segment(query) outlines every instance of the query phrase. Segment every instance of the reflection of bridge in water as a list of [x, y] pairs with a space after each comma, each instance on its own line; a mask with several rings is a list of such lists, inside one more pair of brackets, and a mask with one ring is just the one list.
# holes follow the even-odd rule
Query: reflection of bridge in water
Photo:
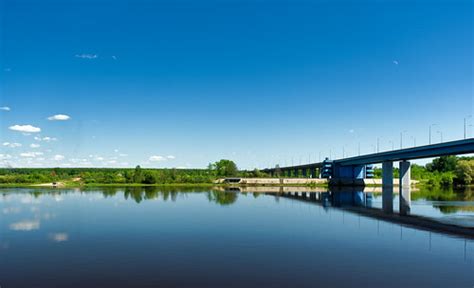
[[[363, 216], [414, 228], [422, 230], [471, 238], [474, 238], [474, 228], [460, 226], [441, 222], [427, 217], [415, 215], [401, 215], [397, 213], [393, 213], [393, 198], [382, 197], [382, 201], [391, 203], [383, 203], [382, 209], [373, 207], [373, 194], [382, 192], [382, 196], [387, 195], [383, 192], [381, 187], [349, 187], [339, 188], [335, 187], [328, 190], [324, 188], [296, 187], [236, 187], [228, 192], [259, 193], [276, 197], [291, 199], [321, 206], [328, 209], [331, 208], [339, 209]], [[410, 206], [404, 209], [410, 210]], [[412, 202], [408, 202], [408, 206]]]

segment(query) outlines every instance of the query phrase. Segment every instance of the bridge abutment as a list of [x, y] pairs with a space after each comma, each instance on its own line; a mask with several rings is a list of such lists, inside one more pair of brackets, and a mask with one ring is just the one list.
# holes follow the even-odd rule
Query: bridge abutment
[[331, 185], [342, 186], [365, 186], [364, 180], [365, 176], [365, 165], [354, 165], [344, 166], [335, 164], [333, 167], [333, 176], [330, 182]]

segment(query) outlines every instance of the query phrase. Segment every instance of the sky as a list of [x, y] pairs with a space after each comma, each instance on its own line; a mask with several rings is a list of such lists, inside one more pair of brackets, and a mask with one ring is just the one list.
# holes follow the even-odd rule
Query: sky
[[220, 159], [233, 159], [241, 169], [264, 168], [278, 164], [282, 166], [357, 155], [369, 153], [380, 151], [427, 144], [432, 123], [432, 143], [463, 139], [463, 124], [466, 117], [468, 137], [474, 137], [473, 102], [473, 25], [474, 5], [472, 1], [313, 1], [178, 0], [174, 1], [74, 0], [68, 1], [0, 0], [0, 167], [153, 167], [202, 168]]

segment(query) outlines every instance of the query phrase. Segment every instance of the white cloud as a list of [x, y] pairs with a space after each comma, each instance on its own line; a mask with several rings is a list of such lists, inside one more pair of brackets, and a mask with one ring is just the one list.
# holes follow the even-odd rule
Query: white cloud
[[10, 126], [9, 129], [15, 131], [27, 133], [36, 133], [41, 132], [41, 129], [37, 127], [35, 127], [31, 125], [12, 125], [14, 126]]
[[66, 233], [51, 233], [49, 236], [52, 241], [57, 242], [63, 242], [68, 240], [69, 238], [68, 234]]
[[22, 152], [24, 153], [20, 153], [21, 158], [22, 157], [29, 158], [35, 158], [36, 156], [40, 156], [44, 154], [41, 152]]
[[122, 153], [118, 155], [121, 157], [127, 157], [128, 155], [129, 154]]
[[171, 160], [175, 159], [175, 156], [171, 155], [166, 156], [154, 155], [152, 156], [150, 156], [148, 160], [151, 162], [159, 162], [164, 161]]
[[58, 155], [54, 155], [53, 160], [58, 161], [60, 161], [64, 160], [65, 157], [62, 155], [56, 154]]
[[87, 59], [94, 59], [98, 58], [98, 55], [96, 54], [86, 54], [82, 53], [84, 54], [76, 54], [75, 56], [76, 58]]
[[349, 132], [350, 134], [351, 132], [351, 134], [355, 132], [355, 130], [354, 129], [350, 129]]
[[11, 159], [12, 157], [11, 155], [7, 154], [0, 154], [0, 160], [4, 160]]
[[10, 226], [9, 226], [11, 230], [20, 231], [25, 231], [38, 230], [40, 227], [40, 222], [37, 220], [32, 220], [34, 221], [29, 220], [25, 220], [25, 221], [18, 222], [10, 224]]
[[2, 106], [4, 107], [0, 107], [0, 110], [5, 111], [11, 111], [11, 108], [6, 106]]
[[113, 55], [112, 56], [111, 55], [112, 59], [117, 60], [117, 57]]
[[30, 144], [30, 148], [38, 148], [41, 146], [38, 144], [32, 143], [34, 144]]
[[399, 62], [397, 60], [393, 60], [392, 63], [395, 65], [399, 65]]
[[51, 142], [52, 141], [57, 141], [57, 138], [51, 137], [40, 137], [36, 136], [35, 135], [34, 140], [39, 141]]
[[1, 144], [4, 146], [8, 146], [6, 147], [13, 148], [20, 147], [23, 145], [20, 143], [15, 143], [5, 142]]
[[165, 157], [157, 155], [154, 155], [149, 157], [149, 161], [155, 162], [164, 161], [166, 160]]
[[70, 119], [71, 117], [67, 115], [63, 114], [56, 114], [58, 115], [54, 115], [47, 118], [48, 120], [53, 121], [65, 121]]
[[119, 149], [114, 149], [114, 152], [117, 153], [119, 152]]
[[18, 207], [6, 207], [8, 208], [3, 208], [2, 210], [3, 214], [17, 214], [22, 210]]

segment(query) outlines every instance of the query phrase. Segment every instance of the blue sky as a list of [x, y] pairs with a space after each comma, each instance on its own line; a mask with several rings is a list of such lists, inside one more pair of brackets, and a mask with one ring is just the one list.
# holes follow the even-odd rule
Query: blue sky
[[[399, 148], [402, 130], [405, 146], [428, 144], [428, 128], [433, 122], [433, 142], [452, 140], [463, 138], [463, 118], [473, 114], [473, 5], [472, 1], [212, 1], [48, 1], [0, 0], [0, 108], [0, 159], [3, 166], [27, 167], [75, 166], [131, 167], [138, 164], [148, 167], [205, 167], [208, 163], [224, 158], [234, 159], [241, 168], [304, 163], [331, 155], [333, 159], [358, 153], [359, 141], [362, 153], [373, 152], [379, 137], [380, 150]], [[54, 115], [66, 115], [71, 118], [64, 120], [47, 120]], [[41, 132], [28, 132], [33, 128], [40, 128]], [[469, 137], [473, 136], [473, 128], [469, 127]]]

